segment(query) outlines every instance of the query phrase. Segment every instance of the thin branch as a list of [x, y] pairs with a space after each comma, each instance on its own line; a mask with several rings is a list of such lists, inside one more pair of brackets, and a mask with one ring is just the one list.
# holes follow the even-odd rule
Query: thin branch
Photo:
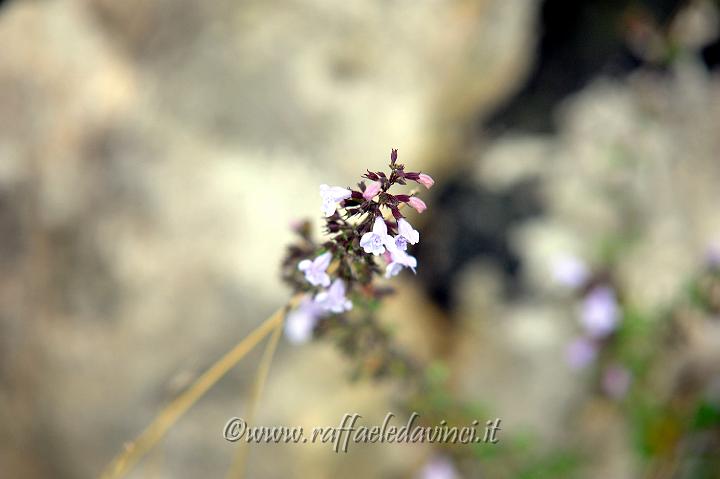
[[287, 310], [296, 302], [298, 298], [294, 298], [287, 305], [279, 309], [242, 340], [208, 369], [184, 392], [163, 409], [151, 424], [133, 441], [125, 446], [124, 451], [117, 455], [101, 474], [101, 479], [116, 479], [122, 477], [133, 467], [166, 435], [168, 431], [187, 411], [191, 407], [231, 369], [271, 332], [277, 331], [282, 323]]

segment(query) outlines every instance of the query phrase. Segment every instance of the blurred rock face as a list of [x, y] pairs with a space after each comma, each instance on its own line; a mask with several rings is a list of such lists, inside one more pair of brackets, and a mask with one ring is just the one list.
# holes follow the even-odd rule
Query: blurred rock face
[[[458, 377], [469, 398], [481, 396], [499, 407], [510, 429], [529, 424], [545, 438], [556, 437], [567, 442], [567, 417], [589, 394], [582, 387], [586, 378], [571, 371], [563, 356], [567, 346], [578, 331], [577, 319], [559, 285], [552, 280], [553, 262], [566, 255], [581, 258], [591, 265], [605, 264], [609, 257], [618, 264], [614, 272], [628, 303], [642, 311], [654, 312], [670, 306], [685, 290], [688, 279], [699, 270], [709, 246], [716, 243], [720, 228], [714, 211], [719, 201], [720, 165], [717, 161], [718, 142], [720, 83], [691, 57], [676, 63], [668, 76], [639, 72], [625, 80], [598, 80], [565, 103], [558, 113], [558, 136], [508, 135], [495, 141], [479, 158], [476, 183], [501, 189], [532, 178], [541, 184], [545, 214], [514, 229], [511, 242], [520, 255], [527, 295], [512, 303], [498, 302], [492, 294], [479, 294], [479, 290], [499, 292], [497, 279], [490, 275], [487, 267], [471, 266], [460, 277], [459, 298], [460, 341], [453, 356], [459, 370]], [[586, 477], [636, 477], [638, 473], [628, 451], [617, 447], [626, 435], [621, 417], [592, 403], [584, 413], [582, 438], [595, 453]], [[691, 327], [699, 335], [677, 349], [668, 350], [662, 366], [666, 394], [683, 378], [682, 364], [707, 380], [717, 360], [718, 329], [716, 323], [698, 322]], [[477, 369], [477, 364], [503, 365]], [[531, 412], [523, 404], [536, 405]]]
[[[289, 2], [128, 2], [61, 0], [53, 2], [10, 2], [0, 9], [0, 40], [9, 47], [0, 52], [0, 222], [2, 259], [0, 342], [3, 387], [0, 398], [3, 420], [0, 462], [17, 477], [89, 477], [95, 475], [125, 441], [139, 432], [168, 399], [286, 298], [276, 276], [291, 219], [319, 214], [317, 184], [347, 182], [365, 168], [385, 164], [391, 146], [399, 148], [404, 161], [419, 169], [434, 169], [432, 151], [453, 140], [460, 120], [485, 109], [520, 80], [534, 7], [532, 2], [487, 0], [473, 4], [461, 1], [340, 3], [325, 1]], [[167, 477], [196, 477], [223, 473], [231, 453], [218, 447], [219, 428], [229, 416], [238, 414], [258, 357], [251, 357], [183, 424], [167, 444]], [[301, 422], [334, 423], [338, 410], [386, 411], [385, 396], [370, 386], [345, 386], [342, 364], [310, 351], [289, 364], [280, 356], [269, 390], [300, 390], [308, 383], [292, 374], [299, 361], [322, 365], [328, 376], [309, 394]], [[352, 461], [365, 476], [382, 467], [405, 471], [407, 463], [363, 460], [377, 451], [359, 451]], [[263, 408], [274, 418], [289, 418], [281, 393], [270, 396]], [[290, 478], [304, 451], [292, 450], [279, 466]], [[308, 460], [304, 467], [330, 471], [324, 460]], [[276, 477], [276, 469], [256, 476]]]
[[247, 149], [295, 150], [311, 158], [313, 163], [352, 173], [370, 161], [385, 160], [391, 144], [399, 148], [406, 160], [421, 161], [429, 135], [434, 137], [438, 119], [474, 114], [518, 83], [524, 63], [521, 53], [527, 43], [534, 2], [457, 1], [407, 2], [362, 2], [350, 5], [323, 0], [300, 2], [211, 2], [199, 5], [194, 2], [116, 2], [97, 0], [87, 2], [88, 8], [112, 43], [134, 62], [139, 62], [159, 111], [207, 138]]

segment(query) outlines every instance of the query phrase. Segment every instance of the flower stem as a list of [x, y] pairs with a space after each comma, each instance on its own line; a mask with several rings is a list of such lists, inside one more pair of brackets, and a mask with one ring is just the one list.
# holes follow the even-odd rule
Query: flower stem
[[[283, 320], [276, 323], [275, 328], [265, 347], [256, 375], [251, 398], [248, 408], [246, 419], [247, 424], [253, 425], [258, 405], [263, 392], [270, 368], [282, 332]], [[246, 461], [249, 451], [249, 443], [242, 441], [238, 445], [238, 449], [233, 463], [227, 475], [227, 479], [240, 478], [244, 477]]]

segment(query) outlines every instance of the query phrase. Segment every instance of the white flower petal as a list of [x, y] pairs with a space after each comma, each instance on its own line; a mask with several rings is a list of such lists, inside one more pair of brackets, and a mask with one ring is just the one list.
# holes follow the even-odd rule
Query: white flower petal
[[377, 234], [382, 238], [383, 242], [386, 240], [387, 234], [387, 225], [382, 217], [378, 217], [375, 221], [373, 228], [373, 233]]
[[375, 235], [373, 232], [367, 232], [362, 236], [359, 244], [364, 249], [366, 253], [372, 253], [372, 242]]
[[332, 187], [329, 192], [330, 196], [337, 202], [338, 202], [351, 197], [352, 193], [351, 191], [345, 188], [339, 187]]
[[419, 232], [414, 229], [408, 221], [403, 218], [398, 220], [398, 230], [399, 234], [405, 238], [410, 244], [415, 244], [419, 242]]
[[332, 216], [336, 211], [338, 202], [351, 197], [352, 193], [350, 190], [339, 187], [331, 187], [326, 184], [320, 184], [320, 194], [323, 200], [322, 207], [323, 214], [327, 217]]
[[322, 206], [322, 210], [325, 217], [329, 217], [335, 214], [337, 207], [336, 203], [331, 201], [329, 202], [324, 202]]

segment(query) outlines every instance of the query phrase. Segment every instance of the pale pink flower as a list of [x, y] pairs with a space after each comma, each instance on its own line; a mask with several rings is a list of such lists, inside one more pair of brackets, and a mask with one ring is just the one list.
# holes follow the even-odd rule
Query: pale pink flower
[[413, 196], [411, 197], [410, 197], [407, 203], [414, 209], [419, 213], [421, 213], [427, 209], [427, 206], [420, 198]]
[[430, 189], [434, 184], [435, 183], [432, 177], [426, 174], [422, 173], [420, 173], [417, 180], [416, 181], [424, 186], [428, 189]]
[[380, 192], [381, 188], [381, 184], [379, 181], [375, 181], [370, 183], [365, 190], [362, 195], [364, 199], [369, 201], [373, 198]]

